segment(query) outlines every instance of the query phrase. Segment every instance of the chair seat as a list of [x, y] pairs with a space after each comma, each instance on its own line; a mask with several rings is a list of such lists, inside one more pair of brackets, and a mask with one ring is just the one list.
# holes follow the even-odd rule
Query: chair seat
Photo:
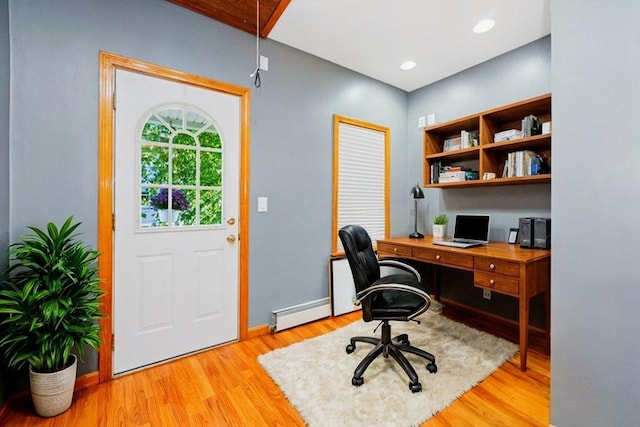
[[[406, 318], [414, 313], [424, 305], [424, 299], [417, 295], [400, 291], [387, 290], [376, 293], [372, 298], [371, 303], [371, 315], [374, 320], [406, 320]], [[388, 284], [392, 283], [405, 284], [411, 286], [417, 285], [412, 275], [402, 274], [395, 274], [383, 277], [373, 284]]]

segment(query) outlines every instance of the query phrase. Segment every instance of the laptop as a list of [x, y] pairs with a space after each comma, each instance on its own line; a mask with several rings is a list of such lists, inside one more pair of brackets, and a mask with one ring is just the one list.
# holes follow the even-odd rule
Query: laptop
[[459, 248], [466, 248], [488, 244], [489, 239], [490, 221], [490, 215], [478, 215], [458, 214], [455, 219], [454, 234], [453, 238], [446, 240], [434, 240], [432, 244]]

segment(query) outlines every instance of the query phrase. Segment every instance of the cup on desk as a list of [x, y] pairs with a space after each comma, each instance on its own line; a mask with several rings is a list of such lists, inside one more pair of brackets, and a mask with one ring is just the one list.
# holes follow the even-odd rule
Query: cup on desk
[[497, 174], [489, 172], [485, 172], [484, 174], [483, 172], [483, 179], [486, 180], [495, 179]]

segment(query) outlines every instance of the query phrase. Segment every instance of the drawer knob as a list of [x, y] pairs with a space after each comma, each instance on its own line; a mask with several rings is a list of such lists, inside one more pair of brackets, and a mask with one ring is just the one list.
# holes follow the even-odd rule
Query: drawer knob
[[398, 252], [396, 251], [399, 249], [395, 248], [393, 250], [394, 252]]
[[491, 271], [492, 270], [495, 270], [495, 264], [491, 263], [489, 267]]
[[495, 280], [494, 279], [490, 279], [490, 284], [493, 285], [495, 284]]
[[441, 259], [441, 256], [440, 255], [436, 255], [436, 259], [439, 260]]

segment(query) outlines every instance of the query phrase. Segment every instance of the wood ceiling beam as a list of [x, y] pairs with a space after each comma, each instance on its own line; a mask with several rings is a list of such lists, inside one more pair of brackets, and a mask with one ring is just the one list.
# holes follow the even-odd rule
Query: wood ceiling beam
[[[167, 0], [170, 2], [241, 30], [256, 35], [256, 0]], [[290, 0], [260, 0], [260, 37], [266, 38], [281, 16], [290, 2]]]

